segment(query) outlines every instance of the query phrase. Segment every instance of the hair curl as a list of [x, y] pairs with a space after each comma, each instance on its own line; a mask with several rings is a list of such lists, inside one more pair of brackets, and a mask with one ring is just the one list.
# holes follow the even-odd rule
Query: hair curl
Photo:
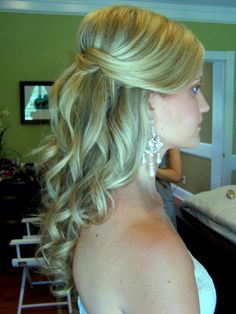
[[47, 170], [45, 176], [44, 210], [41, 215], [41, 253], [45, 258], [45, 270], [58, 281], [57, 294], [63, 294], [73, 287], [72, 270], [73, 251], [82, 227], [103, 222], [108, 216], [114, 205], [112, 195], [113, 190], [130, 182], [136, 175], [141, 162], [143, 152], [150, 136], [150, 128], [147, 101], [150, 91], [170, 94], [182, 89], [194, 80], [203, 63], [204, 48], [191, 32], [182, 25], [150, 11], [134, 7], [120, 6], [112, 6], [94, 12], [86, 16], [81, 23], [78, 35], [78, 46], [74, 62], [57, 80], [53, 86], [50, 98], [50, 104], [52, 135], [44, 148], [43, 163]]

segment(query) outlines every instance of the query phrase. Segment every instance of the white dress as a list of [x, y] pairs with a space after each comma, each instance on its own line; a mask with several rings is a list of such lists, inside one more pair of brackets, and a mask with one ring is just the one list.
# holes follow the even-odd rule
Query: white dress
[[[215, 310], [216, 302], [216, 293], [213, 281], [212, 280], [205, 268], [191, 255], [191, 256], [193, 260], [194, 268], [194, 272], [196, 280], [198, 291], [200, 307], [200, 314], [213, 314]], [[78, 302], [79, 312], [81, 314], [88, 314], [84, 308], [81, 302], [80, 298], [78, 298]]]

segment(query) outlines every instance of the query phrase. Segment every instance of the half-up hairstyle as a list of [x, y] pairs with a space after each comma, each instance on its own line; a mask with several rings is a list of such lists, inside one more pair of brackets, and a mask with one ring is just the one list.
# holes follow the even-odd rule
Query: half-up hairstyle
[[45, 270], [58, 281], [57, 293], [61, 295], [73, 287], [72, 272], [72, 264], [73, 250], [80, 234], [81, 227], [85, 227], [103, 222], [115, 206], [112, 195], [112, 191], [132, 181], [136, 175], [141, 163], [143, 153], [150, 137], [150, 126], [147, 102], [150, 92], [154, 91], [166, 94], [175, 93], [190, 84], [196, 77], [203, 63], [204, 48], [191, 32], [182, 25], [150, 11], [134, 7], [120, 6], [112, 6], [94, 12], [86, 16], [79, 27], [77, 52], [73, 63], [57, 80], [52, 89], [50, 101], [52, 135], [44, 148], [44, 156], [42, 161], [46, 169], [45, 177], [44, 210], [41, 216], [41, 252], [45, 258]]

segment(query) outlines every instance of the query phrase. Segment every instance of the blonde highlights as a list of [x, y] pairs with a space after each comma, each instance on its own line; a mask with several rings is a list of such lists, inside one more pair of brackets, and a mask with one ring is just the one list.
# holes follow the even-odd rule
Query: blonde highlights
[[182, 25], [150, 11], [131, 7], [112, 7], [104, 10], [99, 10], [87, 16], [86, 20], [82, 23], [79, 34], [79, 42], [77, 59], [79, 68], [83, 71], [92, 71], [100, 69], [104, 73], [115, 80], [128, 87], [138, 87], [144, 89], [165, 93], [173, 93], [188, 85], [195, 77], [197, 72], [201, 68], [203, 60], [204, 48], [191, 32]]
[[72, 269], [73, 248], [78, 240], [81, 228], [103, 222], [115, 206], [112, 195], [113, 190], [132, 181], [136, 175], [141, 163], [143, 153], [150, 135], [149, 114], [147, 105], [149, 93], [153, 91], [169, 94], [182, 89], [194, 80], [203, 63], [204, 49], [191, 32], [181, 25], [155, 13], [134, 7], [114, 6], [93, 12], [84, 18], [80, 26], [77, 51], [74, 62], [58, 79], [53, 86], [50, 101], [52, 135], [44, 149], [43, 162], [46, 168], [45, 178], [44, 211], [41, 216], [41, 252], [45, 258], [45, 270], [58, 281], [58, 294], [62, 294], [73, 288]]

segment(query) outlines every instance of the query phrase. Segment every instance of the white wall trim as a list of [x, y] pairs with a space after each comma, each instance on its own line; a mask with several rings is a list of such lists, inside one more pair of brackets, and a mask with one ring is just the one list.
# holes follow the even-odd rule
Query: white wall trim
[[50, 14], [79, 15], [84, 15], [94, 10], [108, 5], [117, 4], [136, 5], [156, 11], [172, 19], [189, 21], [200, 22], [236, 24], [236, 7], [227, 7], [221, 6], [221, 7], [206, 5], [197, 5], [169, 4], [163, 1], [163, 3], [154, 1], [137, 1], [105, 0], [101, 1], [91, 0], [66, 0], [47, 0], [49, 1], [41, 0], [0, 0], [0, 11], [5, 12], [17, 12]]
[[236, 155], [232, 155], [231, 163], [232, 167], [232, 170], [235, 171], [236, 171]]
[[178, 186], [173, 184], [172, 187], [173, 185], [173, 192], [174, 196], [183, 201], [189, 199], [193, 194], [190, 192], [189, 192], [186, 190]]
[[198, 157], [202, 157], [207, 159], [211, 159], [212, 157], [212, 145], [210, 144], [204, 143], [200, 143], [197, 147], [191, 148], [185, 148], [181, 149], [181, 151], [187, 154], [193, 155]]
[[235, 53], [232, 52], [227, 55], [225, 68], [226, 66], [225, 87], [225, 103], [224, 126], [224, 133], [228, 135], [225, 136], [223, 149], [224, 155], [224, 160], [222, 170], [223, 175], [223, 179], [222, 184], [225, 185], [229, 184], [231, 181], [231, 176], [233, 165], [231, 164], [232, 158], [232, 154], [233, 132], [234, 128], [233, 124], [234, 110], [234, 71], [235, 67], [234, 63], [235, 59]]
[[207, 50], [205, 53], [205, 61], [211, 61], [209, 62], [216, 61], [224, 61], [226, 60], [234, 62], [235, 58], [235, 52], [233, 51], [213, 51]]

